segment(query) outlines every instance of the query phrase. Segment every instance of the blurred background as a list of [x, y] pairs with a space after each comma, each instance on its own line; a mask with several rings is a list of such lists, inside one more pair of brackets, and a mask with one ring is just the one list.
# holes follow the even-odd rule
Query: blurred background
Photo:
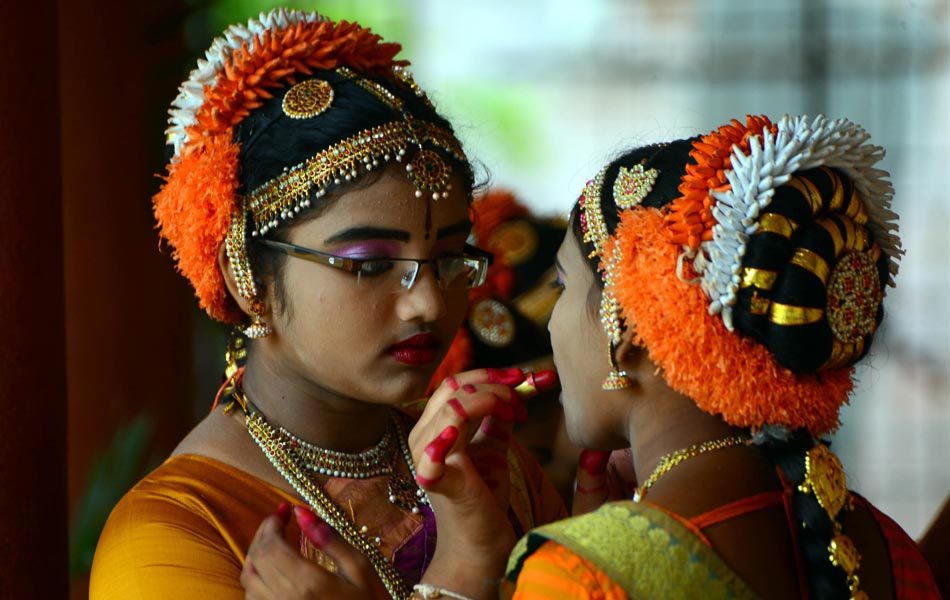
[[[63, 233], [48, 244], [53, 260], [44, 272], [47, 289], [65, 299], [39, 354], [10, 357], [3, 371], [33, 368], [32, 381], [59, 368], [66, 377], [43, 380], [68, 398], [66, 447], [68, 452], [66, 491], [73, 598], [84, 598], [88, 566], [101, 524], [118, 495], [163, 458], [209, 408], [223, 368], [224, 332], [201, 314], [166, 251], [158, 246], [149, 204], [163, 170], [165, 110], [196, 59], [224, 27], [278, 5], [318, 10], [333, 18], [355, 20], [403, 46], [418, 81], [454, 123], [471, 156], [481, 162], [493, 183], [510, 188], [539, 214], [563, 215], [597, 168], [624, 147], [703, 133], [744, 114], [817, 114], [846, 117], [864, 126], [887, 151], [884, 167], [892, 173], [906, 253], [895, 290], [888, 295], [888, 315], [833, 445], [846, 466], [850, 485], [895, 518], [913, 536], [919, 536], [950, 489], [950, 273], [950, 202], [944, 180], [950, 155], [950, 4], [944, 0], [589, 0], [569, 3], [563, 0], [342, 0], [279, 2], [256, 0], [171, 0], [137, 3], [108, 0], [38, 2], [0, 8], [0, 23], [25, 41], [18, 65], [36, 39], [28, 25], [54, 23], [56, 42], [46, 57], [58, 64], [59, 80], [25, 67], [3, 94], [9, 112], [32, 93], [52, 104], [50, 144], [35, 154], [46, 159], [51, 185], [61, 184], [62, 205], [43, 208]], [[28, 318], [15, 327], [38, 334]]]

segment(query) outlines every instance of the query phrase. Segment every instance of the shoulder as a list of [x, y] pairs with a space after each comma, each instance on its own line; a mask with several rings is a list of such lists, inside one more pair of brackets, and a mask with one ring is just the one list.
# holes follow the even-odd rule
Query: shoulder
[[551, 540], [566, 548], [607, 577], [631, 597], [665, 597], [752, 598], [756, 597], [741, 579], [700, 539], [674, 516], [648, 504], [623, 501], [606, 504], [596, 511], [536, 529], [518, 543], [509, 562], [507, 579], [517, 581], [537, 551]]
[[621, 587], [595, 565], [569, 549], [553, 541], [547, 541], [534, 552], [525, 562], [517, 581], [513, 596], [513, 600], [530, 600], [546, 598], [596, 598], [606, 600], [626, 600], [628, 596]]
[[194, 590], [205, 590], [207, 597], [229, 597], [230, 591], [242, 592], [238, 580], [245, 551], [259, 523], [277, 501], [276, 493], [246, 474], [210, 459], [191, 455], [180, 455], [171, 458], [132, 488], [114, 508], [103, 530], [96, 550], [90, 584], [91, 598], [101, 600], [109, 598], [196, 597]]

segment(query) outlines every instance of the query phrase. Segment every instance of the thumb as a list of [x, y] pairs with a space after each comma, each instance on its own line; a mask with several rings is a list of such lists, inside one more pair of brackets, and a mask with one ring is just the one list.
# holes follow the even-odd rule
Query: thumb
[[608, 498], [607, 478], [606, 474], [610, 451], [583, 450], [580, 455], [578, 468], [576, 476], [576, 484], [571, 513], [575, 516], [591, 512], [603, 504]]

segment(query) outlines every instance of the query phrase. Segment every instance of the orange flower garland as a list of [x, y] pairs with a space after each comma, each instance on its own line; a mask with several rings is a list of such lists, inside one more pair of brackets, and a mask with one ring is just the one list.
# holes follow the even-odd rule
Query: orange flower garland
[[252, 111], [273, 95], [270, 91], [293, 82], [298, 74], [309, 75], [316, 69], [331, 69], [344, 66], [366, 73], [392, 76], [392, 67], [408, 65], [408, 61], [393, 59], [400, 49], [398, 44], [381, 42], [381, 37], [354, 23], [315, 20], [266, 30], [224, 57], [224, 63], [213, 84], [204, 86], [202, 103], [195, 112], [193, 122], [184, 129], [186, 138], [179, 154], [171, 162], [161, 191], [153, 198], [155, 215], [160, 227], [160, 234], [172, 247], [179, 271], [192, 283], [200, 305], [213, 319], [237, 325], [247, 319], [228, 294], [217, 261], [218, 251], [225, 237], [233, 211], [237, 209], [239, 185], [238, 144], [233, 141], [233, 128]]
[[838, 412], [853, 387], [851, 368], [823, 372], [819, 375], [798, 375], [778, 365], [767, 348], [747, 337], [728, 332], [720, 318], [708, 313], [708, 299], [700, 287], [681, 280], [676, 271], [680, 247], [670, 243], [664, 214], [657, 209], [641, 208], [624, 212], [614, 238], [607, 243], [607, 256], [619, 245], [624, 255], [614, 271], [614, 291], [626, 323], [633, 328], [636, 344], [646, 348], [669, 386], [692, 399], [703, 411], [719, 415], [731, 425], [753, 428], [766, 424], [783, 425], [793, 429], [805, 426], [815, 437], [833, 431], [839, 426]]
[[728, 190], [730, 185], [724, 174], [730, 169], [733, 146], [738, 146], [743, 153], [749, 153], [749, 137], [761, 134], [766, 128], [774, 134], [777, 128], [766, 116], [746, 116], [746, 126], [734, 119], [726, 125], [694, 142], [690, 157], [697, 163], [686, 165], [686, 172], [678, 189], [682, 195], [670, 204], [670, 210], [665, 219], [669, 240], [680, 246], [687, 246], [694, 251], [698, 249], [702, 241], [712, 241], [712, 229], [716, 222], [711, 209], [716, 200], [710, 192]]
[[311, 75], [314, 69], [330, 70], [342, 65], [364, 73], [391, 76], [392, 66], [407, 66], [409, 61], [393, 59], [402, 47], [394, 43], [381, 43], [381, 37], [355, 23], [324, 21], [298, 23], [282, 29], [264, 31], [263, 35], [255, 37], [253, 47], [246, 44], [225, 60], [224, 69], [213, 88], [205, 88], [205, 101], [196, 114], [197, 124], [187, 128], [189, 140], [194, 141], [201, 137], [227, 133], [254, 109], [273, 96], [269, 91], [295, 82], [297, 74]]

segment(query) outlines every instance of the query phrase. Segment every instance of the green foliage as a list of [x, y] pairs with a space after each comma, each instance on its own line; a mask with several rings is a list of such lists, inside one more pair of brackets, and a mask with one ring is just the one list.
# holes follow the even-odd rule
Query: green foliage
[[111, 511], [122, 495], [142, 477], [146, 468], [145, 456], [153, 430], [153, 425], [150, 419], [144, 415], [140, 415], [119, 429], [107, 449], [94, 460], [84, 495], [79, 500], [69, 541], [69, 571], [71, 579], [89, 572], [100, 534]]
[[480, 148], [490, 158], [522, 166], [532, 166], [543, 163], [545, 157], [539, 140], [543, 139], [543, 115], [537, 107], [544, 106], [544, 99], [539, 92], [528, 86], [500, 85], [482, 81], [461, 81], [454, 84], [443, 85], [436, 97], [442, 108], [464, 138], [467, 128], [490, 135], [479, 136], [482, 143], [487, 143], [488, 147]]
[[249, 18], [256, 17], [261, 13], [279, 7], [309, 11], [317, 10], [320, 14], [335, 20], [355, 21], [379, 34], [386, 40], [400, 41], [404, 48], [404, 56], [410, 56], [412, 36], [410, 34], [411, 22], [408, 17], [411, 8], [409, 0], [217, 0], [210, 3], [210, 25], [215, 36], [232, 24], [246, 22]]

